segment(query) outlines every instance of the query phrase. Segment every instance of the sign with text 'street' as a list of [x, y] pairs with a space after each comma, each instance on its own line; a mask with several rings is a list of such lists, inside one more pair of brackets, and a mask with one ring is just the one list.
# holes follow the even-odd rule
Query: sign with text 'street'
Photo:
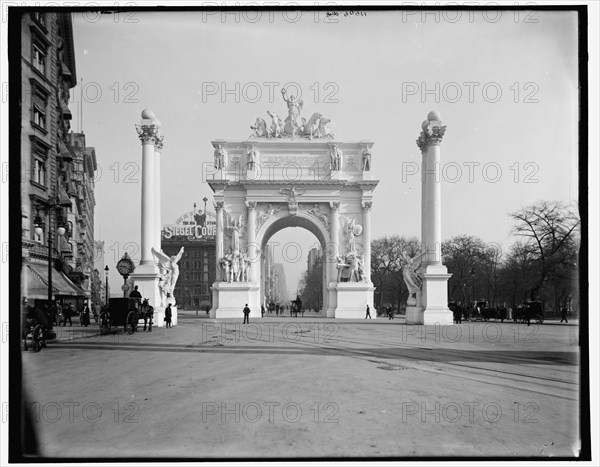
[[170, 239], [176, 237], [182, 237], [190, 241], [201, 241], [214, 240], [216, 233], [216, 214], [211, 212], [195, 211], [190, 211], [177, 218], [174, 224], [162, 225], [162, 239]]

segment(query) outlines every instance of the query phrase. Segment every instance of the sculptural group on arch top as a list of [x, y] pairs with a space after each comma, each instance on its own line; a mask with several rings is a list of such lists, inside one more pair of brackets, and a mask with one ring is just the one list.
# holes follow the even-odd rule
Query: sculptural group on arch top
[[254, 131], [251, 137], [260, 138], [302, 137], [310, 139], [317, 138], [334, 138], [334, 134], [329, 125], [332, 121], [316, 111], [308, 120], [300, 115], [304, 104], [302, 99], [298, 99], [293, 95], [288, 95], [286, 88], [281, 90], [282, 96], [288, 107], [288, 117], [283, 121], [278, 114], [270, 110], [267, 113], [271, 120], [270, 126], [261, 116], [256, 117], [254, 124], [250, 128]]

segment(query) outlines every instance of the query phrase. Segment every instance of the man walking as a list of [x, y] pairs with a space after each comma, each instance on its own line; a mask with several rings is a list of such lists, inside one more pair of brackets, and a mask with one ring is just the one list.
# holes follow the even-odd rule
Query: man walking
[[388, 306], [388, 318], [389, 320], [393, 320], [393, 311], [391, 306]]
[[165, 310], [165, 317], [164, 319], [166, 323], [166, 328], [172, 328], [172, 324], [171, 323], [172, 315], [171, 304], [170, 302]]
[[567, 316], [568, 311], [567, 309], [564, 305], [561, 309], [561, 319], [560, 323], [564, 322], [562, 321], [564, 320], [568, 325]]
[[368, 319], [372, 319], [371, 316], [370, 312], [370, 308], [368, 304], [367, 303], [366, 310], [366, 314], [365, 319], [370, 318]]
[[249, 324], [249, 318], [250, 310], [248, 306], [248, 304], [246, 304], [243, 310], [244, 318], [243, 324]]

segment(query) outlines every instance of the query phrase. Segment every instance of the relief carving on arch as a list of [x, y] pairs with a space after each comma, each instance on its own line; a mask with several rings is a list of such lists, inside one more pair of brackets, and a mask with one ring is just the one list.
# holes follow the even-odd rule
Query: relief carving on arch
[[327, 203], [304, 203], [300, 205], [299, 209], [304, 212], [314, 217], [324, 226], [326, 230], [329, 230], [329, 224], [330, 210]]
[[259, 202], [256, 207], [257, 213], [256, 232], [258, 232], [266, 221], [283, 209], [277, 204], [273, 203], [269, 203]]

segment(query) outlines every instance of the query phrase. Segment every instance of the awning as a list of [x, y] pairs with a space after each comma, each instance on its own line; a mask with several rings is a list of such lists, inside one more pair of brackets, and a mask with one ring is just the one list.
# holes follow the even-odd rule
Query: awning
[[[27, 264], [28, 271], [27, 290], [22, 293], [29, 298], [47, 299], [48, 275], [47, 266], [42, 264]], [[65, 274], [53, 268], [52, 275], [52, 284], [53, 294], [55, 297], [86, 297], [85, 292], [74, 284], [70, 280]]]

